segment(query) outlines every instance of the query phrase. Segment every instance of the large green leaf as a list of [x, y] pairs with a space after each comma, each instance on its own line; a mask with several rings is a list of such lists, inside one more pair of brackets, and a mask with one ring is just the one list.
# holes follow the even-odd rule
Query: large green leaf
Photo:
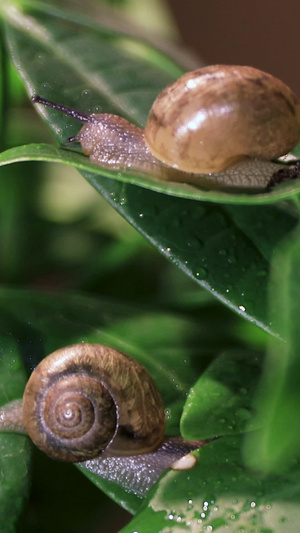
[[191, 532], [208, 532], [217, 531], [221, 533], [228, 531], [241, 532], [265, 532], [284, 533], [289, 530], [294, 532], [298, 531], [300, 515], [300, 465], [299, 460], [290, 470], [286, 470], [280, 475], [262, 477], [242, 466], [241, 449], [241, 438], [226, 437], [209, 444], [197, 452], [198, 464], [193, 469], [182, 472], [169, 471], [164, 476], [158, 486], [154, 487], [142, 509], [126, 528], [122, 529], [122, 533], [131, 533], [135, 531], [146, 533], [161, 532], [166, 533], [186, 531]]
[[[163, 181], [154, 176], [126, 170], [120, 171], [106, 168], [92, 162], [86, 157], [67, 146], [64, 148], [59, 148], [51, 145], [47, 145], [42, 144], [30, 144], [9, 149], [0, 154], [0, 166], [21, 162], [32, 161], [42, 161], [68, 164], [83, 172], [93, 172], [94, 175], [104, 176], [120, 182], [136, 185], [151, 190], [176, 197], [220, 203], [254, 205], [268, 205], [283, 200], [291, 198], [299, 193], [300, 185], [300, 181], [296, 180], [287, 181], [276, 187], [268, 191], [254, 194], [249, 191], [248, 194], [240, 190], [238, 193], [225, 192], [225, 190], [206, 190], [198, 186], [186, 183]], [[274, 173], [278, 165], [274, 164]]]
[[[122, 181], [118, 181], [82, 170], [85, 177], [123, 216], [170, 260], [195, 280], [236, 311], [266, 330], [271, 330], [266, 311], [266, 289], [268, 278], [270, 256], [276, 243], [290, 231], [297, 222], [297, 217], [291, 205], [280, 206], [220, 205], [173, 197], [167, 194], [161, 194]], [[90, 19], [53, 9], [46, 4], [28, 2], [18, 2], [17, 7], [5, 3], [2, 13], [7, 22], [7, 37], [14, 62], [25, 82], [29, 93], [37, 92], [53, 100], [60, 101], [80, 109], [94, 111], [98, 109], [121, 114], [138, 124], [144, 124], [150, 105], [161, 88], [180, 74], [181, 69], [156, 49], [141, 41], [104, 27]], [[61, 143], [78, 131], [78, 125], [69, 117], [43, 109], [42, 114]], [[225, 193], [211, 193], [206, 193], [205, 199], [225, 201]], [[285, 195], [286, 190], [284, 186], [280, 192], [258, 197], [258, 202], [269, 201], [273, 194]], [[253, 201], [253, 197], [242, 195], [233, 198], [243, 204]], [[55, 153], [54, 158], [63, 152], [46, 148], [49, 157]], [[82, 165], [86, 165], [82, 156], [73, 156]], [[232, 202], [232, 195], [228, 195], [228, 201]], [[19, 157], [10, 153], [12, 158]]]
[[[0, 530], [4, 533], [14, 532], [17, 519], [24, 506], [24, 500], [28, 498], [29, 480], [30, 456], [30, 449], [28, 440], [25, 436], [19, 435], [0, 433]], [[0, 373], [0, 406], [19, 397], [23, 394], [24, 386], [26, 382], [26, 374], [20, 356], [17, 344], [5, 328], [1, 327]]]
[[[282, 244], [274, 255], [272, 265], [270, 289], [271, 317], [276, 324], [276, 328], [284, 341], [275, 338], [270, 341], [263, 376], [261, 380], [256, 404], [257, 414], [257, 422], [261, 423], [262, 428], [257, 434], [249, 435], [246, 445], [246, 458], [249, 465], [264, 471], [277, 471], [294, 461], [295, 456], [299, 457], [300, 425], [299, 415], [300, 393], [300, 360], [299, 356], [300, 342], [298, 319], [300, 312], [300, 230], [299, 226]], [[256, 453], [251, 453], [254, 448]]]
[[[162, 394], [168, 414], [167, 429], [168, 434], [179, 434], [179, 423], [186, 396], [195, 379], [218, 353], [221, 344], [230, 345], [235, 343], [233, 335], [236, 317], [229, 312], [221, 317], [223, 329], [217, 339], [213, 333], [214, 323], [203, 320], [203, 327], [199, 328], [198, 322], [184, 315], [155, 310], [151, 308], [122, 305], [107, 299], [97, 300], [74, 295], [52, 295], [35, 293], [31, 291], [2, 290], [0, 294], [0, 314], [3, 331], [1, 338], [1, 346], [12, 368], [16, 364], [11, 360], [12, 352], [6, 342], [6, 332], [9, 331], [9, 337], [16, 347], [29, 371], [44, 357], [56, 349], [73, 343], [92, 342], [107, 344], [128, 353], [138, 360], [149, 370]], [[134, 513], [140, 505], [140, 499], [115, 484], [102, 480], [93, 474], [85, 472], [89, 478], [123, 506]], [[24, 385], [24, 374], [15, 397], [21, 397]], [[3, 403], [13, 398], [11, 394], [6, 394]]]
[[198, 439], [200, 434], [202, 438], [209, 438], [240, 433], [255, 429], [254, 414], [254, 397], [261, 372], [262, 362], [261, 352], [249, 352], [245, 350], [230, 350], [221, 353], [203, 373], [188, 395], [181, 420], [181, 433], [188, 440]]

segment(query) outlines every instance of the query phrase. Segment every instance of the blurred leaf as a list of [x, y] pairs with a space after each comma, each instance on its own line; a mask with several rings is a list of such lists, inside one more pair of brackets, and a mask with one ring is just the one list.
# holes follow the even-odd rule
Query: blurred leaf
[[234, 434], [255, 429], [255, 424], [253, 420], [253, 398], [261, 372], [262, 360], [261, 354], [239, 350], [223, 352], [210, 364], [192, 388], [188, 396], [183, 412], [180, 425], [182, 434], [186, 440], [194, 440]]
[[[28, 497], [29, 483], [30, 453], [30, 446], [27, 438], [23, 435], [19, 435], [0, 433], [0, 529], [1, 533], [10, 533], [15, 531], [15, 524], [24, 506], [25, 501]], [[0, 371], [0, 406], [22, 396], [26, 378], [25, 372], [19, 355], [17, 347], [10, 334], [1, 327]]]
[[[299, 457], [300, 427], [299, 413], [300, 397], [300, 360], [299, 356], [300, 344], [298, 318], [300, 314], [300, 229], [298, 225], [293, 233], [283, 242], [274, 255], [272, 263], [270, 286], [270, 314], [277, 330], [284, 341], [275, 338], [270, 341], [265, 365], [264, 374], [259, 387], [259, 392], [256, 402], [258, 422], [263, 423], [263, 427], [257, 434], [249, 435], [246, 445], [246, 459], [250, 466], [265, 471], [279, 471]], [[254, 456], [252, 452], [253, 448], [257, 449]]]
[[[266, 310], [266, 293], [270, 255], [275, 244], [291, 230], [298, 220], [292, 206], [234, 206], [205, 203], [166, 195], [84, 171], [84, 176], [124, 217], [170, 260], [192, 278], [236, 311], [268, 331], [270, 327]], [[103, 110], [124, 115], [135, 123], [144, 124], [150, 106], [160, 89], [179, 75], [182, 70], [156, 49], [141, 41], [98, 25], [92, 20], [74, 15], [65, 14], [46, 5], [25, 2], [21, 11], [20, 4], [13, 11], [6, 6], [4, 13], [7, 19], [7, 32], [11, 53], [30, 94], [38, 91], [45, 97], [68, 104], [73, 107], [87, 111]], [[72, 119], [45, 109], [40, 110], [61, 143], [79, 130]], [[67, 157], [74, 158], [73, 154], [66, 152]]]
[[197, 453], [198, 463], [193, 469], [179, 472], [169, 470], [151, 491], [142, 509], [126, 528], [122, 529], [122, 533], [131, 533], [138, 530], [147, 533], [155, 531], [166, 533], [186, 531], [198, 533], [212, 531], [225, 532], [229, 530], [237, 532], [285, 533], [289, 530], [294, 532], [298, 531], [300, 515], [300, 462], [295, 463], [292, 469], [286, 471], [281, 475], [262, 477], [242, 467], [241, 450], [241, 438], [225, 437], [205, 446]]
[[[228, 314], [228, 321], [218, 339], [214, 339], [211, 332], [206, 330], [209, 322], [199, 328], [199, 323], [181, 314], [174, 314], [141, 306], [130, 306], [119, 304], [108, 299], [97, 300], [74, 295], [55, 295], [36, 293], [32, 291], [16, 291], [2, 289], [0, 293], [0, 315], [3, 332], [10, 332], [9, 337], [13, 339], [20, 355], [28, 369], [32, 370], [41, 359], [58, 348], [75, 343], [87, 342], [107, 344], [133, 356], [146, 367], [154, 379], [163, 397], [168, 413], [167, 434], [179, 434], [179, 422], [187, 392], [195, 381], [195, 377], [201, 373], [218, 351], [220, 343], [230, 343], [231, 335], [231, 319], [232, 315]], [[112, 483], [104, 481], [92, 474], [85, 473], [93, 482], [128, 510], [135, 511], [140, 505], [141, 500]], [[1, 345], [5, 352], [5, 335], [1, 336]], [[20, 389], [17, 396], [23, 395]]]

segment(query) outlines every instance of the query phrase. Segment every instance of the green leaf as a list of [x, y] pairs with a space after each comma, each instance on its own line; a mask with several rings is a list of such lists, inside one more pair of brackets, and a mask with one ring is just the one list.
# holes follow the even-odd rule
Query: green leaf
[[[0, 433], [0, 530], [4, 533], [9, 533], [15, 531], [15, 524], [23, 508], [28, 495], [29, 487], [30, 447], [27, 437], [20, 435]], [[19, 397], [23, 394], [24, 386], [26, 382], [26, 375], [22, 364], [18, 347], [12, 336], [8, 334], [1, 327], [0, 374], [0, 406]]]
[[[299, 455], [300, 427], [299, 413], [300, 393], [299, 385], [300, 379], [300, 363], [299, 352], [300, 348], [298, 318], [300, 314], [300, 228], [298, 225], [293, 233], [279, 246], [272, 261], [272, 266], [270, 286], [270, 314], [280, 337], [270, 341], [263, 376], [260, 383], [258, 396], [256, 401], [257, 415], [257, 422], [263, 423], [263, 427], [257, 434], [249, 435], [246, 445], [246, 458], [249, 465], [264, 471], [278, 471], [295, 460]], [[253, 448], [257, 449], [256, 454], [252, 453]]]
[[[266, 313], [266, 297], [265, 288], [268, 276], [268, 251], [267, 236], [272, 232], [272, 242], [278, 240], [297, 223], [292, 209], [280, 210], [276, 207], [226, 206], [205, 204], [190, 200], [172, 197], [84, 171], [84, 175], [89, 182], [110, 201], [112, 205], [176, 265], [232, 308], [265, 329], [270, 330]], [[120, 113], [135, 122], [143, 125], [150, 106], [159, 90], [178, 75], [180, 69], [152, 47], [138, 40], [99, 26], [86, 18], [80, 21], [44, 6], [29, 3], [22, 9], [11, 10], [7, 8], [4, 13], [8, 21], [8, 35], [11, 52], [30, 93], [42, 92], [43, 96], [62, 101], [83, 110], [95, 110], [96, 105], [108, 112]], [[71, 119], [43, 109], [42, 113], [61, 142], [78, 130]], [[249, 238], [249, 226], [244, 223], [250, 219], [255, 222], [254, 228], [260, 229]], [[82, 163], [83, 157], [71, 155], [66, 157], [78, 157]], [[258, 295], [254, 301], [252, 294]], [[240, 197], [243, 204], [246, 198]]]
[[[96, 175], [110, 178], [124, 183], [133, 184], [150, 190], [177, 197], [196, 200], [208, 201], [223, 204], [268, 205], [283, 200], [291, 198], [299, 193], [300, 181], [296, 180], [292, 180], [284, 183], [268, 192], [253, 194], [240, 192], [238, 193], [232, 193], [219, 190], [208, 190], [202, 189], [198, 186], [186, 183], [172, 182], [163, 181], [153, 175], [141, 174], [137, 172], [122, 170], [123, 171], [112, 170], [100, 165], [91, 162], [88, 157], [81, 154], [72, 149], [56, 147], [42, 143], [40, 144], [30, 144], [9, 149], [0, 154], [0, 166], [21, 162], [32, 161], [40, 161], [62, 163], [68, 164], [83, 172], [93, 172], [96, 180]], [[274, 164], [274, 173], [277, 167]]]
[[[195, 381], [195, 376], [201, 373], [218, 351], [220, 344], [233, 342], [232, 334], [235, 317], [228, 313], [228, 318], [223, 316], [222, 320], [224, 327], [217, 340], [207, 330], [208, 322], [203, 328], [199, 328], [198, 321], [185, 316], [142, 306], [129, 306], [104, 299], [98, 300], [75, 295], [56, 295], [36, 293], [31, 291], [17, 291], [2, 289], [0, 293], [0, 317], [4, 332], [9, 331], [11, 338], [16, 340], [18, 348], [27, 367], [31, 370], [41, 359], [55, 350], [73, 343], [92, 342], [110, 345], [133, 356], [146, 367], [154, 379], [161, 393], [168, 413], [167, 434], [179, 434], [179, 423], [187, 392]], [[140, 505], [141, 500], [115, 484], [102, 480], [93, 474], [84, 472], [93, 482], [123, 506], [134, 513]], [[1, 335], [1, 345], [11, 364], [11, 350], [6, 347], [4, 334]], [[24, 376], [22, 381], [15, 397], [21, 397], [24, 386]], [[14, 398], [10, 395], [6, 394], [3, 404]]]
[[253, 398], [261, 372], [262, 358], [259, 352], [254, 353], [243, 350], [224, 351], [215, 359], [204, 372], [190, 391], [184, 408], [181, 420], [181, 433], [188, 440], [196, 440], [200, 438], [210, 438], [239, 433], [256, 428], [253, 419]]
[[243, 467], [241, 455], [241, 439], [234, 437], [224, 437], [206, 446], [197, 452], [198, 464], [193, 469], [179, 472], [169, 471], [151, 491], [148, 500], [141, 510], [128, 526], [122, 529], [122, 533], [131, 533], [138, 530], [147, 533], [158, 531], [166, 533], [186, 531], [195, 531], [199, 532], [216, 531], [222, 533], [229, 530], [245, 532], [284, 533], [289, 530], [297, 532], [300, 516], [300, 465], [299, 461], [281, 475], [262, 477]]
[[[290, 205], [280, 206], [220, 205], [179, 198], [115, 180], [82, 170], [84, 176], [112, 205], [166, 257], [198, 283], [207, 289], [234, 310], [268, 331], [270, 327], [266, 310], [266, 289], [268, 278], [270, 256], [276, 243], [290, 231], [297, 222], [297, 216]], [[150, 106], [160, 89], [179, 75], [182, 70], [155, 48], [142, 41], [104, 27], [85, 17], [79, 17], [53, 9], [45, 4], [26, 2], [12, 8], [12, 4], [5, 4], [3, 13], [7, 21], [7, 35], [12, 56], [27, 87], [29, 93], [40, 92], [43, 96], [86, 111], [102, 110], [120, 114], [139, 124], [144, 124]], [[42, 108], [43, 116], [61, 143], [78, 131], [78, 126], [71, 118]], [[65, 151], [65, 156], [83, 164], [84, 158]], [[54, 154], [59, 158], [63, 150], [47, 148], [47, 158]], [[254, 200], [251, 196], [236, 196], [236, 201], [243, 203]], [[211, 197], [206, 194], [205, 199], [217, 200], [216, 194], [226, 194], [213, 192]], [[219, 201], [232, 201], [232, 196], [224, 195]], [[268, 202], [273, 193], [264, 196]]]

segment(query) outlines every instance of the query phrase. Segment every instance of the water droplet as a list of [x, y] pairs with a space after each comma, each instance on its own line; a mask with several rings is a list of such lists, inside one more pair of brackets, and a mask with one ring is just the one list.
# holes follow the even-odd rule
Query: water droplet
[[84, 97], [90, 96], [91, 94], [91, 90], [89, 89], [84, 89], [83, 91], [82, 89], [81, 95]]
[[42, 83], [40, 86], [42, 90], [43, 91], [51, 91], [52, 89], [51, 85], [49, 83], [45, 82], [46, 83]]
[[169, 520], [173, 520], [174, 519], [174, 515], [173, 514], [169, 514], [168, 517]]
[[202, 280], [206, 278], [208, 274], [207, 270], [205, 268], [201, 267], [195, 272], [195, 277]]
[[140, 213], [137, 215], [141, 218], [143, 218], [144, 217], [144, 213]]
[[254, 501], [253, 501], [250, 503], [250, 507], [253, 508], [257, 507], [256, 506], [256, 502]]
[[170, 409], [165, 409], [165, 416], [166, 420], [170, 420], [171, 418], [171, 413]]
[[242, 305], [240, 305], [239, 308], [240, 311], [245, 312], [246, 311], [246, 307]]

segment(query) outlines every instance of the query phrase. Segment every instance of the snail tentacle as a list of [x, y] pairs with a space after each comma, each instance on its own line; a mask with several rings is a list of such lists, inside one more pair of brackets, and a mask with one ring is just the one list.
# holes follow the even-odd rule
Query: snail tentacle
[[32, 100], [63, 112], [85, 123], [79, 133], [68, 140], [80, 142], [83, 152], [93, 162], [112, 169], [136, 171], [152, 175], [159, 180], [196, 184], [206, 188], [229, 188], [261, 189], [278, 182], [273, 177], [275, 173], [284, 169], [284, 165], [271, 161], [286, 154], [298, 144], [300, 136], [300, 103], [291, 89], [280, 80], [269, 74], [251, 67], [230, 65], [214, 65], [188, 72], [165, 88], [154, 101], [144, 130], [121, 117], [111, 114], [87, 114], [34, 95]]
[[80, 463], [80, 466], [104, 478], [117, 483], [139, 496], [144, 496], [166, 468], [177, 468], [186, 469], [194, 466], [196, 459], [191, 456], [189, 461], [177, 461], [209, 441], [185, 441], [180, 437], [165, 437], [165, 414], [162, 399], [153, 380], [144, 367], [127, 355], [113, 348], [97, 344], [79, 344], [60, 349], [43, 359], [32, 373], [26, 386], [23, 398], [10, 403], [0, 409], [0, 430], [27, 433], [35, 444], [51, 458], [59, 460]]

